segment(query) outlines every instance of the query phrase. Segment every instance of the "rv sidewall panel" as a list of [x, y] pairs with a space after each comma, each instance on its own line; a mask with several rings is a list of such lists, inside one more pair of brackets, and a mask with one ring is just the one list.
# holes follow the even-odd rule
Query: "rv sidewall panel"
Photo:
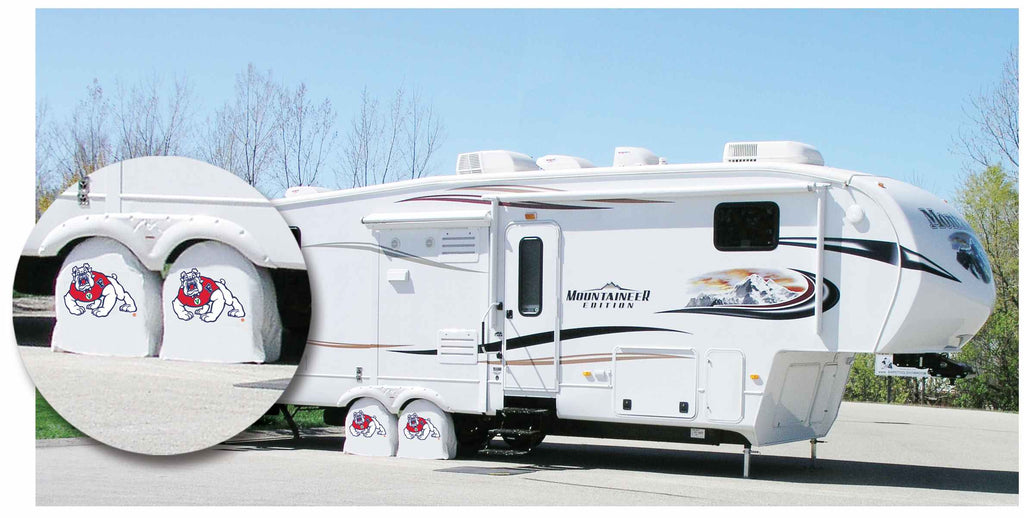
[[452, 416], [433, 403], [425, 400], [414, 400], [404, 408], [398, 420], [399, 441], [398, 456], [407, 458], [430, 459], [452, 459], [456, 456], [457, 443]]
[[277, 361], [280, 353], [280, 321], [273, 284], [267, 271], [254, 265], [235, 249], [217, 242], [203, 242], [188, 248], [177, 258], [168, 272], [163, 288], [164, 334], [160, 357], [166, 359], [228, 363], [260, 363]]
[[[106, 238], [89, 238], [75, 247], [63, 262], [56, 279], [55, 300], [56, 325], [52, 337], [52, 350], [106, 356], [142, 357], [157, 355], [161, 333], [160, 278], [156, 273], [147, 270], [128, 248], [116, 241]], [[92, 288], [79, 289], [73, 285], [76, 271], [81, 275], [82, 282], [91, 283]]]
[[367, 456], [380, 456], [385, 457], [394, 456], [398, 448], [398, 430], [396, 416], [387, 410], [384, 404], [374, 399], [368, 398], [360, 398], [351, 404], [345, 420], [345, 440], [343, 449], [344, 453]]

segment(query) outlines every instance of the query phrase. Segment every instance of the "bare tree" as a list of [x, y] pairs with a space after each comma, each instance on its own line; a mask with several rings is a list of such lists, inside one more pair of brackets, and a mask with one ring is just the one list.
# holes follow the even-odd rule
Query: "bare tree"
[[161, 99], [161, 85], [158, 78], [153, 79], [133, 85], [130, 89], [118, 84], [117, 101], [114, 107], [114, 118], [117, 125], [117, 149], [118, 159], [126, 159], [144, 156], [171, 155], [181, 154], [191, 125], [192, 109], [192, 89], [186, 78], [175, 80], [173, 91], [165, 104]]
[[1017, 49], [1012, 49], [1005, 63], [999, 83], [990, 91], [982, 92], [970, 100], [964, 111], [970, 127], [961, 129], [954, 143], [955, 150], [966, 157], [969, 161], [987, 168], [1003, 163], [1003, 167], [1014, 180], [1018, 181], [1019, 139], [1018, 113], [1019, 95], [1018, 64]]
[[364, 87], [361, 96], [360, 112], [353, 118], [349, 131], [346, 136], [346, 142], [342, 151], [344, 167], [349, 175], [351, 187], [367, 186], [376, 183], [375, 174], [376, 168], [373, 162], [376, 157], [377, 140], [381, 133], [378, 109], [378, 101], [369, 95], [368, 89]]
[[54, 133], [50, 119], [50, 111], [48, 103], [44, 100], [39, 100], [36, 105], [35, 124], [35, 168], [36, 218], [38, 219], [50, 202], [48, 195], [54, 188], [54, 175], [55, 171], [54, 158]]
[[109, 164], [113, 155], [108, 129], [110, 108], [98, 80], [94, 79], [92, 84], [87, 89], [87, 97], [78, 103], [69, 120], [61, 127], [53, 127], [53, 140], [57, 157], [55, 164], [62, 184], [67, 184]]
[[282, 89], [280, 99], [278, 132], [279, 156], [279, 166], [276, 177], [283, 188], [302, 185], [311, 185], [316, 182], [332, 151], [337, 137], [337, 132], [334, 128], [336, 115], [328, 98], [316, 105], [309, 99], [305, 83], [300, 85], [294, 94]]
[[198, 154], [206, 161], [227, 169], [258, 189], [266, 189], [266, 175], [277, 162], [277, 128], [279, 123], [276, 109], [279, 87], [274, 81], [270, 72], [263, 73], [257, 70], [253, 64], [249, 64], [246, 71], [237, 76], [234, 102], [225, 103], [207, 122], [207, 138]]
[[380, 110], [380, 101], [364, 89], [361, 96], [361, 107], [359, 113], [353, 118], [342, 153], [344, 168], [353, 187], [363, 186], [404, 179], [417, 178], [430, 173], [431, 159], [444, 140], [443, 125], [430, 104], [424, 104], [419, 94], [415, 93], [409, 98], [404, 87], [398, 87], [385, 113]]
[[445, 137], [443, 125], [439, 117], [434, 111], [432, 103], [424, 104], [418, 92], [414, 92], [409, 107], [408, 122], [405, 126], [405, 146], [404, 155], [406, 159], [406, 172], [411, 179], [419, 178], [431, 173], [431, 160], [439, 147], [443, 144]]

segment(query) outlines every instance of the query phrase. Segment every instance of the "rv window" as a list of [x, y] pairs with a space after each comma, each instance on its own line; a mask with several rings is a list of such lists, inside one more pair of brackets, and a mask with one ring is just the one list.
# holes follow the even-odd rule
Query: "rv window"
[[714, 244], [717, 249], [723, 251], [761, 251], [774, 250], [778, 244], [779, 220], [779, 208], [775, 202], [744, 202], [742, 203], [722, 203], [716, 206], [714, 214]]
[[543, 241], [537, 237], [524, 237], [519, 244], [519, 275], [518, 298], [519, 313], [524, 316], [538, 316], [542, 310], [542, 286], [543, 270], [542, 266], [543, 254]]

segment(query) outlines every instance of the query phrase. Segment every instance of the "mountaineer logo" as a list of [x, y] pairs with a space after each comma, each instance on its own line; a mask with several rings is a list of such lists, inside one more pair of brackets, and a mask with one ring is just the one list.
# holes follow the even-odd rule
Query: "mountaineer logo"
[[584, 309], [600, 308], [617, 309], [633, 309], [637, 303], [648, 302], [651, 290], [631, 290], [622, 287], [613, 282], [608, 282], [601, 288], [586, 290], [568, 290], [566, 297], [566, 302], [580, 302]]

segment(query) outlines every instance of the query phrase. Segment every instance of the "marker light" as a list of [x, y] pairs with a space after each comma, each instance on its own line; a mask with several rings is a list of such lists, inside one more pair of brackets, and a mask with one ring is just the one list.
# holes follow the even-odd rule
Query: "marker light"
[[750, 377], [752, 380], [756, 380], [755, 381], [760, 379], [760, 376], [757, 374], [751, 374]]
[[591, 377], [592, 376], [592, 372], [590, 371], [583, 371], [583, 376], [587, 377]]
[[532, 213], [526, 213], [525, 215], [525, 219], [528, 220], [535, 220], [537, 219], [537, 215], [538, 214], [530, 212]]

